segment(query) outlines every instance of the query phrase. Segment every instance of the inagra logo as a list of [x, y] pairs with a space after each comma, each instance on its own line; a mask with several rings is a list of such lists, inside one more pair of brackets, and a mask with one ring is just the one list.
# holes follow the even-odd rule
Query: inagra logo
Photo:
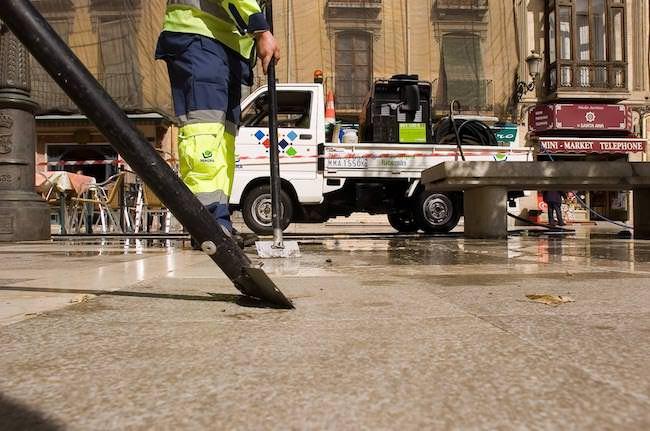
[[208, 150], [202, 153], [202, 157], [205, 159], [209, 159], [213, 157], [213, 153], [210, 151]]

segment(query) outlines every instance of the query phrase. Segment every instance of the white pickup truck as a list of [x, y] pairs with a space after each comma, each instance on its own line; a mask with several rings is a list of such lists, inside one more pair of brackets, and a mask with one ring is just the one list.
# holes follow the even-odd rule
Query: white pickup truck
[[[282, 225], [283, 229], [293, 222], [322, 222], [337, 216], [348, 216], [354, 212], [365, 212], [371, 214], [387, 214], [390, 224], [399, 232], [448, 232], [456, 226], [462, 213], [462, 192], [438, 193], [425, 191], [419, 182], [421, 171], [445, 161], [460, 160], [460, 155], [455, 145], [364, 143], [347, 144], [326, 142], [325, 97], [322, 84], [285, 84], [278, 86], [278, 107], [280, 166], [282, 181]], [[236, 172], [231, 198], [231, 209], [241, 211], [246, 225], [256, 233], [272, 233], [269, 170], [268, 109], [265, 87], [260, 87], [242, 102], [242, 125], [236, 141]], [[530, 149], [505, 146], [462, 146], [466, 160], [530, 160]]]

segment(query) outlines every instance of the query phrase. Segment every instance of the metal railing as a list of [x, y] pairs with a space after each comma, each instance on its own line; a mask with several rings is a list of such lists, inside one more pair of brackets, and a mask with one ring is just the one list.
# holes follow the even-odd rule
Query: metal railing
[[120, 107], [141, 107], [143, 98], [142, 91], [144, 77], [138, 73], [112, 73], [100, 75], [99, 80], [106, 90]]
[[551, 65], [548, 72], [548, 82], [549, 90], [553, 92], [557, 91], [566, 90], [589, 91], [589, 90], [600, 91], [627, 91], [627, 63], [619, 62], [565, 62], [559, 61]]
[[[461, 111], [468, 112], [489, 112], [494, 110], [494, 88], [493, 81], [485, 79], [481, 80], [470, 80], [462, 81], [458, 80], [454, 81], [441, 82], [439, 78], [433, 81], [433, 88], [437, 93], [433, 100], [433, 108], [438, 111], [448, 111], [451, 100], [457, 100], [461, 106]], [[455, 94], [449, 92], [449, 85], [453, 84], [469, 89], [462, 94]]]
[[383, 0], [327, 0], [327, 7], [380, 7]]
[[439, 9], [487, 9], [488, 5], [488, 0], [436, 0], [434, 6]]

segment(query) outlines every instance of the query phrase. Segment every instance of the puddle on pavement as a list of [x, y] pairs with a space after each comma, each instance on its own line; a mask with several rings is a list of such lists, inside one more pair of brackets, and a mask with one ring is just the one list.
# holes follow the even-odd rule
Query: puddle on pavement
[[483, 273], [477, 274], [448, 274], [436, 276], [434, 283], [450, 287], [457, 286], [491, 286], [520, 285], [524, 286], [533, 281], [535, 285], [539, 285], [539, 280], [552, 280], [551, 285], [557, 286], [559, 282], [581, 282], [611, 280], [634, 279], [643, 279], [647, 278], [647, 274], [638, 274], [626, 272], [595, 272], [563, 273], [544, 273], [518, 274], [508, 273], [506, 277], [504, 274], [487, 274]]
[[605, 240], [571, 236], [544, 236], [540, 237], [511, 237], [508, 241], [472, 240], [457, 238], [356, 239], [339, 239], [323, 240], [321, 244], [305, 244], [300, 246], [307, 254], [327, 252], [321, 261], [312, 262], [318, 267], [324, 269], [357, 266], [396, 265], [508, 265], [516, 263], [545, 264], [562, 263], [593, 265], [597, 266], [611, 262], [611, 265], [624, 266], [631, 270], [635, 269], [635, 263], [643, 263], [650, 262], [650, 243], [617, 239], [613, 236]]
[[[393, 235], [383, 237], [358, 235], [338, 238], [324, 237], [300, 243], [303, 258], [275, 260], [265, 260], [265, 271], [275, 275], [301, 275], [306, 270], [385, 265], [487, 265], [538, 264], [566, 264], [603, 265], [619, 269], [636, 270], [636, 264], [650, 263], [650, 242], [620, 239], [613, 235], [602, 238], [596, 235], [568, 236], [539, 236], [535, 237], [513, 236], [506, 241], [472, 240], [456, 236], [440, 237], [434, 236], [400, 237]], [[0, 255], [15, 255], [22, 260], [32, 257], [42, 259], [49, 257], [82, 258], [132, 256], [167, 254], [190, 250], [188, 242], [182, 239], [87, 239], [60, 239], [41, 245], [21, 245], [13, 250], [0, 249]], [[254, 262], [256, 255], [254, 247], [245, 250]]]

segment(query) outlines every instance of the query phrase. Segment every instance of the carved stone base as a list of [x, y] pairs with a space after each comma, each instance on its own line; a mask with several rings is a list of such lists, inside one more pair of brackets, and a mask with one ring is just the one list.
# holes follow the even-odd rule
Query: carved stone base
[[30, 241], [45, 240], [50, 239], [50, 210], [47, 204], [42, 201], [39, 196], [33, 193], [30, 195], [26, 193], [20, 196], [12, 192], [12, 196], [0, 196], [0, 242]]

